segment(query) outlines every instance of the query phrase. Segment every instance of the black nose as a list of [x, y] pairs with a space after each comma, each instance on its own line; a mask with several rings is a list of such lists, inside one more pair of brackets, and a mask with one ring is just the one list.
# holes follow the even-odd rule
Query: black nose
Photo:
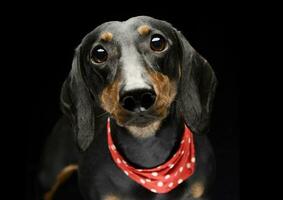
[[154, 103], [155, 101], [156, 95], [154, 91], [153, 90], [145, 89], [137, 89], [139, 90], [134, 90], [128, 91], [121, 95], [120, 102], [121, 106], [127, 110], [129, 111], [136, 112], [140, 112], [148, 110]]

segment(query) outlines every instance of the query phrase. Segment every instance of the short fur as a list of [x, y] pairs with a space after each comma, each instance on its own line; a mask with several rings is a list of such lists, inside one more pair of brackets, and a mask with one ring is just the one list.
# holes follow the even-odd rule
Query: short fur
[[[63, 152], [66, 158], [72, 157], [77, 161], [79, 168], [79, 186], [85, 200], [100, 200], [110, 197], [126, 200], [145, 200], [174, 199], [178, 200], [209, 199], [209, 188], [214, 176], [214, 158], [211, 146], [205, 134], [209, 129], [210, 116], [217, 81], [214, 73], [207, 61], [196, 52], [182, 34], [166, 22], [144, 16], [132, 18], [124, 22], [110, 22], [103, 24], [95, 29], [86, 36], [76, 50], [71, 71], [63, 85], [61, 95], [61, 105], [64, 115], [56, 127], [65, 127], [64, 131], [58, 128], [53, 131], [59, 137], [51, 137], [52, 140], [59, 140], [70, 141], [68, 145], [62, 145], [56, 148], [56, 152], [51, 150], [45, 153], [46, 160], [58, 160], [58, 152]], [[196, 170], [194, 174], [171, 192], [164, 194], [154, 194], [128, 178], [113, 162], [109, 153], [106, 136], [106, 119], [111, 115], [111, 127], [113, 140], [118, 150], [132, 166], [143, 168], [152, 168], [165, 162], [173, 155], [179, 146], [184, 128], [184, 122], [193, 131], [196, 154]], [[121, 48], [132, 48], [136, 49], [137, 56], [145, 72], [142, 76], [151, 84], [156, 94], [156, 100], [153, 106], [143, 115], [138, 115], [122, 108], [119, 104], [119, 94], [124, 83], [121, 71], [123, 66], [120, 61], [123, 57]], [[105, 63], [96, 65], [90, 62], [90, 51], [97, 43], [102, 32], [110, 32], [114, 37], [103, 45], [108, 52], [108, 59]], [[46, 162], [41, 174], [41, 181], [47, 190], [59, 170], [54, 168], [52, 162]], [[167, 48], [162, 52], [155, 52], [150, 49], [149, 44], [151, 35], [157, 33], [163, 35], [167, 42]], [[159, 126], [147, 137], [143, 138], [137, 137], [129, 127], [147, 127], [154, 122], [160, 122]], [[139, 26], [149, 26], [152, 30], [146, 35], [141, 36], [137, 31]], [[72, 149], [76, 147], [79, 152], [69, 154], [67, 147]], [[65, 138], [74, 136], [74, 142]], [[68, 164], [67, 160], [61, 159], [62, 163]]]

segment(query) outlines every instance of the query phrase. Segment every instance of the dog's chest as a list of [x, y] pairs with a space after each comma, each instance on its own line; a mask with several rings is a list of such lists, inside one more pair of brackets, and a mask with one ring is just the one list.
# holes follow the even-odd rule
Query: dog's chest
[[[132, 180], [120, 169], [116, 165], [113, 161], [110, 153], [108, 148], [106, 136], [106, 129], [102, 130], [103, 134], [99, 134], [100, 136], [93, 143], [89, 150], [83, 154], [80, 165], [81, 169], [80, 179], [84, 184], [83, 189], [84, 193], [93, 193], [88, 196], [96, 196], [101, 198], [99, 199], [104, 199], [110, 195], [114, 195], [117, 200], [159, 200], [173, 199], [180, 200], [185, 200], [191, 199], [187, 196], [190, 192], [190, 187], [191, 183], [187, 183], [194, 181], [195, 177], [199, 177], [199, 173], [205, 176], [205, 172], [198, 170], [189, 181], [185, 181], [179, 186], [173, 190], [168, 193], [164, 194], [156, 194], [143, 187]], [[201, 163], [201, 166], [208, 166], [207, 161], [205, 163]], [[207, 159], [200, 158], [203, 156], [196, 160], [207, 160]]]
[[188, 200], [187, 196], [189, 188], [189, 184], [186, 181], [176, 188], [170, 192], [165, 194], [157, 194], [152, 192], [133, 181], [112, 163], [103, 167], [104, 170], [100, 172], [100, 176], [96, 176], [96, 180], [94, 180], [97, 184], [92, 188], [96, 188], [98, 193], [102, 197], [109, 196], [110, 194], [116, 198], [115, 200], [170, 200], [174, 199], [175, 200]]

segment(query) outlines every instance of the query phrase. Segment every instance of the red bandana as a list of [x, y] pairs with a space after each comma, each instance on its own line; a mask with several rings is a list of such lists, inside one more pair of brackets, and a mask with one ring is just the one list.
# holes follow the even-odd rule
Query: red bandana
[[166, 193], [172, 190], [180, 184], [187, 179], [194, 173], [195, 165], [195, 152], [192, 133], [186, 125], [185, 126], [184, 134], [179, 148], [178, 150], [170, 160], [163, 164], [157, 167], [149, 169], [137, 169], [127, 164], [127, 163], [119, 153], [116, 148], [113, 142], [111, 135], [110, 123], [110, 119], [109, 117], [107, 123], [108, 141], [108, 145], [112, 158], [118, 167], [128, 176], [133, 180], [144, 187], [151, 191], [155, 193]]

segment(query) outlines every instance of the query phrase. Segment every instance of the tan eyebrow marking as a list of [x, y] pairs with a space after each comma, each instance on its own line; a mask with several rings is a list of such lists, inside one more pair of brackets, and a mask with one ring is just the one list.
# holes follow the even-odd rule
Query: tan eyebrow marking
[[113, 34], [109, 32], [104, 32], [100, 35], [100, 39], [106, 42], [110, 42], [112, 40], [113, 36]]
[[141, 25], [140, 28], [139, 26], [137, 30], [141, 36], [145, 36], [148, 35], [151, 30], [149, 26], [147, 25]]

